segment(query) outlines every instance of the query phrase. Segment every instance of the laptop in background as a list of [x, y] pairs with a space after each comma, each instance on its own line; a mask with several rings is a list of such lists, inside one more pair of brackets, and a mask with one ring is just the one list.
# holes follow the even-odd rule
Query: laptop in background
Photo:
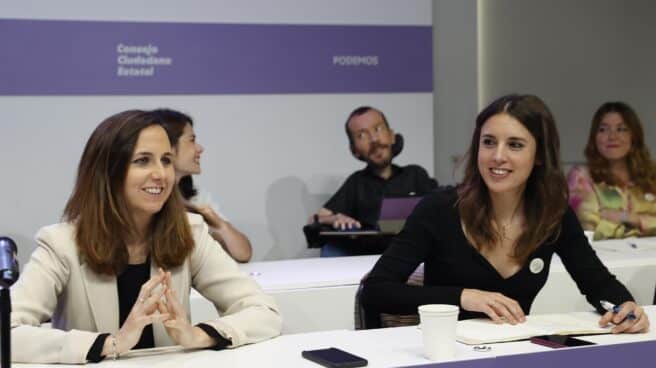
[[392, 234], [396, 234], [401, 231], [407, 218], [412, 212], [417, 203], [423, 198], [420, 196], [412, 196], [408, 197], [403, 197], [383, 198], [382, 202], [378, 224], [381, 233]]

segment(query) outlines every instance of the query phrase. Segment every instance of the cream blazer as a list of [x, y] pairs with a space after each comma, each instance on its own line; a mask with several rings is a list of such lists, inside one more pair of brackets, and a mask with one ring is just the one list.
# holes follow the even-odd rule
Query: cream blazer
[[[85, 363], [88, 351], [100, 333], [116, 333], [119, 328], [119, 307], [116, 277], [100, 275], [92, 271], [78, 255], [74, 237], [74, 225], [66, 222], [41, 228], [36, 235], [37, 246], [18, 281], [11, 289], [12, 305], [11, 323], [12, 331], [12, 361], [38, 363]], [[190, 307], [189, 294], [192, 287], [214, 303], [220, 318], [203, 322], [216, 329], [219, 334], [232, 341], [230, 348], [267, 339], [280, 334], [282, 321], [276, 304], [272, 297], [265, 295], [254, 280], [240, 272], [236, 263], [208, 233], [208, 228], [201, 216], [189, 213], [189, 220], [195, 242], [195, 247], [190, 257], [180, 266], [171, 270], [173, 287], [190, 317]], [[155, 346], [174, 345], [162, 324], [157, 322], [153, 327]], [[52, 329], [39, 326], [48, 319], [52, 320]], [[151, 275], [156, 274], [157, 265], [151, 264]]]

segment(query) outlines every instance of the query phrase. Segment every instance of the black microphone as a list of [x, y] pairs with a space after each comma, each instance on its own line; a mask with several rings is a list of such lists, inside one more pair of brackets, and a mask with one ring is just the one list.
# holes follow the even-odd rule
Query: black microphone
[[18, 279], [19, 273], [19, 269], [18, 262], [16, 258], [17, 251], [17, 247], [15, 243], [11, 238], [5, 237], [0, 237], [0, 286], [4, 288], [8, 288]]

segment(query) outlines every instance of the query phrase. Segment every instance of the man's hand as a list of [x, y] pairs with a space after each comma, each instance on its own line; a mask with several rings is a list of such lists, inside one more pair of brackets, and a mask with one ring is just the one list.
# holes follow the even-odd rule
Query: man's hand
[[317, 212], [316, 216], [319, 223], [324, 224], [331, 225], [333, 228], [341, 230], [352, 229], [357, 229], [361, 228], [361, 224], [356, 220], [346, 215], [339, 213], [335, 213], [330, 210], [326, 208], [322, 208]]
[[341, 230], [352, 229], [357, 229], [361, 228], [361, 224], [356, 220], [344, 214], [339, 213], [334, 215], [333, 223], [332, 224], [333, 228]]

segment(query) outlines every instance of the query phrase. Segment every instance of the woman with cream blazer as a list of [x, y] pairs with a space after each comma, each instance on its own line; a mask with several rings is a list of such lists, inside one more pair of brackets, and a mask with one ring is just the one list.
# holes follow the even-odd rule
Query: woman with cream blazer
[[[119, 327], [118, 302], [116, 276], [103, 276], [91, 271], [79, 257], [75, 241], [74, 225], [70, 223], [61, 223], [41, 228], [36, 235], [37, 247], [19, 280], [12, 289], [12, 361], [17, 362], [64, 363], [85, 363], [90, 348], [101, 332], [115, 333]], [[171, 286], [180, 298], [189, 318], [189, 294], [192, 287], [214, 303], [220, 316], [217, 320], [202, 322], [213, 328], [223, 337], [231, 341], [231, 347], [257, 342], [280, 334], [282, 320], [273, 298], [265, 295], [253, 280], [240, 272], [236, 264], [209, 234], [207, 226], [200, 215], [189, 214], [188, 218], [195, 242], [194, 250], [181, 266], [171, 269]], [[155, 346], [174, 345], [161, 323], [153, 323]], [[49, 318], [52, 322], [52, 329], [39, 326]], [[151, 276], [157, 273], [157, 267], [151, 262]]]

